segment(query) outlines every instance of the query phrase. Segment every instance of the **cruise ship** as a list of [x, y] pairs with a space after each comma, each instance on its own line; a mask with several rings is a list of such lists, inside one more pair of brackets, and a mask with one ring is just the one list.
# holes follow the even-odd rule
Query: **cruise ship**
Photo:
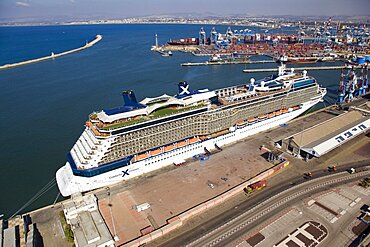
[[170, 96], [166, 94], [152, 98], [146, 98], [138, 102], [133, 91], [126, 91], [122, 93], [124, 102], [123, 106], [91, 113], [85, 125], [85, 129], [68, 154], [66, 164], [56, 172], [56, 179], [61, 195], [66, 196], [107, 186], [132, 178], [169, 165], [176, 165], [184, 163], [186, 159], [199, 155], [206, 154], [213, 150], [260, 132], [278, 126], [298, 116], [322, 100], [326, 93], [326, 89], [320, 86], [313, 77], [307, 75], [306, 70], [299, 74], [292, 69], [288, 70], [282, 64], [277, 73], [260, 80], [251, 79], [250, 83], [210, 91], [206, 89], [191, 91], [188, 83], [184, 81], [179, 83], [178, 95]]

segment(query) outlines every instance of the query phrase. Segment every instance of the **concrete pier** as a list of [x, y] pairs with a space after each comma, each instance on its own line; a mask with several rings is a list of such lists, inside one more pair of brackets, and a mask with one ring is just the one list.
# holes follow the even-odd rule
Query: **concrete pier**
[[208, 62], [191, 63], [192, 62], [186, 63], [182, 63], [181, 66], [197, 66], [214, 65], [223, 65], [240, 64], [252, 64], [269, 63], [275, 63], [275, 61], [271, 60], [265, 60], [253, 61], [249, 60], [247, 61], [224, 61], [214, 62], [206, 61]]
[[47, 56], [35, 59], [25, 61], [11, 64], [7, 64], [0, 66], [0, 69], [6, 69], [15, 67], [29, 64], [39, 62], [46, 60], [51, 59], [69, 54], [91, 47], [97, 43], [102, 39], [102, 35], [96, 35], [96, 38], [92, 41], [81, 47], [67, 51], [60, 53], [55, 54], [53, 53], [49, 56]]
[[[345, 66], [321, 66], [319, 67], [297, 67], [293, 68], [297, 71], [310, 70], [338, 70], [343, 68], [349, 68]], [[278, 71], [278, 68], [264, 68], [260, 69], [245, 69], [242, 71], [246, 73], [263, 72], [274, 72]], [[355, 67], [358, 68], [358, 67], [359, 66]], [[289, 69], [288, 67], [287, 69]]]

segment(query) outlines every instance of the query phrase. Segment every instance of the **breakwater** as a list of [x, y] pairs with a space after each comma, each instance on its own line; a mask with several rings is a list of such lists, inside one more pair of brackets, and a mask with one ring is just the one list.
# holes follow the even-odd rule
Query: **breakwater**
[[0, 69], [6, 69], [15, 67], [29, 64], [39, 62], [50, 59], [53, 59], [62, 56], [66, 55], [83, 50], [93, 46], [101, 40], [102, 40], [102, 35], [96, 35], [95, 39], [87, 43], [84, 46], [74, 49], [59, 53], [55, 54], [53, 53], [52, 52], [50, 56], [46, 56], [39, 58], [29, 60], [16, 63], [2, 65], [1, 64]]

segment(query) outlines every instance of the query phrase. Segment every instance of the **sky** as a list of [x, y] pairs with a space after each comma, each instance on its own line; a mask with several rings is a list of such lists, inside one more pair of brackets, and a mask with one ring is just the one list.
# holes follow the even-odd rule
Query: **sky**
[[369, 15], [370, 11], [370, 0], [0, 0], [0, 19], [10, 19], [14, 20], [29, 19], [52, 20], [57, 19], [70, 18], [93, 19], [99, 18], [106, 19], [115, 19], [139, 16], [158, 15], [180, 15], [189, 14], [210, 15], [231, 15], [236, 14], [250, 16], [282, 15], [309, 16], [315, 15], [322, 16], [351, 15]]

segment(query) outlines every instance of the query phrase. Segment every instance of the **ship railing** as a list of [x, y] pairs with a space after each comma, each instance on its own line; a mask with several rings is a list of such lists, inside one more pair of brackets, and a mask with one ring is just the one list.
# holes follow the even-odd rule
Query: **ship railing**
[[98, 143], [98, 142], [93, 134], [90, 130], [86, 130], [87, 137], [92, 141], [90, 142], [93, 142], [96, 146]]
[[84, 139], [85, 138], [80, 138], [79, 140], [81, 144], [81, 145], [85, 151], [88, 155], [91, 155], [92, 151], [89, 147]]
[[83, 138], [88, 144], [91, 149], [96, 150], [97, 148], [93, 142], [91, 140], [86, 132], [84, 131], [82, 135]]
[[98, 141], [90, 130], [86, 130], [87, 134], [90, 138], [91, 141], [96, 145], [100, 144], [100, 141]]
[[77, 141], [75, 145], [77, 148], [78, 149], [75, 151], [79, 151], [82, 155], [84, 159], [87, 159], [88, 155], [89, 156], [85, 150], [82, 146], [81, 142], [78, 140]]
[[83, 158], [80, 153], [76, 151], [76, 147], [74, 147], [71, 151], [72, 158], [75, 160], [78, 160], [80, 164], [85, 164], [87, 163]]
[[82, 144], [87, 152], [91, 155], [93, 152], [92, 148], [88, 142], [86, 140], [84, 136], [81, 136], [80, 139], [82, 143]]
[[89, 157], [89, 156], [82, 146], [81, 143], [82, 142], [77, 141], [76, 146], [78, 150], [82, 155], [84, 159], [88, 159]]

